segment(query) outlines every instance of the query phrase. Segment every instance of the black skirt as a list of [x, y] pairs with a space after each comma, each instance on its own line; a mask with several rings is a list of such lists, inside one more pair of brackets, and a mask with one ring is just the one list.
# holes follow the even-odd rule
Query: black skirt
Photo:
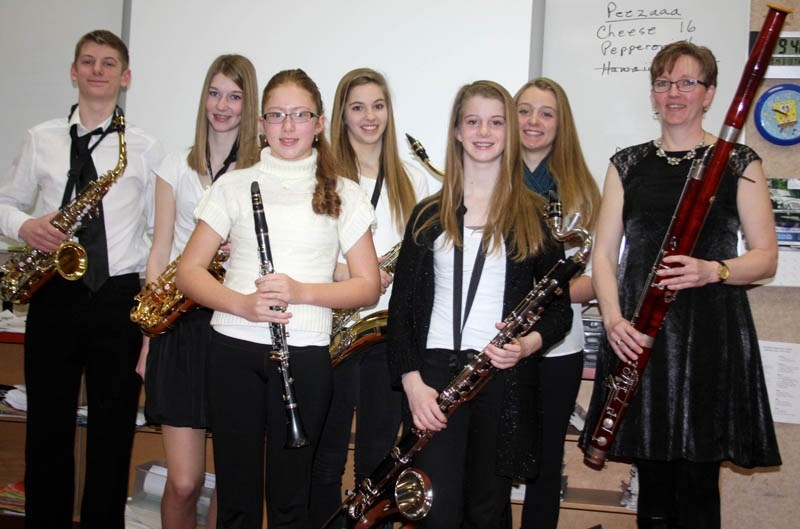
[[210, 341], [211, 329], [210, 322], [212, 311], [200, 307], [181, 316], [176, 322], [176, 326], [164, 334], [150, 340], [149, 352], [146, 365], [145, 382], [146, 401], [145, 406], [145, 416], [149, 424], [197, 428], [207, 428], [206, 377], [207, 354]]

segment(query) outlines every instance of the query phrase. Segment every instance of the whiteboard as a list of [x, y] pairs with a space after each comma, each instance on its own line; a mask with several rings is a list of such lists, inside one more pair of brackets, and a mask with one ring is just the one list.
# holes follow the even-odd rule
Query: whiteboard
[[601, 189], [610, 156], [618, 149], [659, 137], [659, 124], [653, 117], [650, 95], [649, 65], [659, 46], [678, 40], [686, 40], [709, 47], [717, 57], [719, 73], [715, 99], [704, 121], [705, 130], [717, 136], [726, 113], [732, 101], [748, 55], [749, 19], [749, 2], [745, 0], [618, 0], [608, 1], [586, 0], [549, 0], [546, 5], [542, 68], [543, 75], [550, 77], [563, 86], [570, 100], [585, 158]]
[[[185, 0], [131, 0], [131, 26], [132, 84], [127, 95], [128, 119], [161, 139], [169, 150], [186, 147], [192, 142], [197, 104], [207, 66], [221, 53], [242, 53], [255, 64], [260, 90], [274, 73], [284, 68], [303, 68], [320, 87], [326, 109], [330, 113], [336, 85], [343, 74], [356, 67], [371, 67], [386, 75], [392, 92], [397, 132], [405, 158], [412, 158], [403, 136], [408, 132], [424, 144], [433, 162], [443, 168], [448, 117], [454, 96], [461, 85], [479, 79], [491, 79], [507, 87], [512, 93], [527, 80], [530, 57], [531, 0], [504, 0], [500, 9], [478, 0], [409, 0], [377, 3], [364, 0], [306, 0], [290, 3], [267, 0], [229, 0], [223, 4], [209, 0], [195, 0], [188, 9]], [[438, 182], [431, 181], [431, 190], [438, 189]]]

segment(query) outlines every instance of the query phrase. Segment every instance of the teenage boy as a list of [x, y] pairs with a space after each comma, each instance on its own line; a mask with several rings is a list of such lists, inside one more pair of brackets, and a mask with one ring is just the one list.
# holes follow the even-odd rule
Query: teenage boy
[[[140, 383], [135, 367], [141, 346], [141, 332], [128, 318], [134, 296], [139, 290], [139, 273], [144, 270], [148, 249], [145, 235], [152, 232], [154, 172], [164, 153], [158, 141], [135, 127], [126, 126], [127, 167], [102, 200], [101, 213], [77, 233], [88, 254], [88, 270], [81, 280], [68, 281], [57, 274], [32, 296], [27, 316], [24, 352], [27, 407], [25, 474], [27, 529], [71, 529], [73, 521], [76, 413], [82, 376], [85, 380], [88, 411], [84, 489], [80, 516], [82, 528], [122, 529]], [[22, 145], [7, 175], [0, 183], [0, 234], [23, 241], [35, 249], [52, 253], [67, 237], [50, 223], [61, 206], [71, 203], [89, 180], [118, 166], [120, 136], [111, 119], [121, 111], [117, 106], [118, 94], [130, 84], [128, 47], [112, 32], [98, 29], [83, 36], [76, 45], [71, 77], [78, 90], [78, 104], [61, 117], [35, 126], [24, 135]]]

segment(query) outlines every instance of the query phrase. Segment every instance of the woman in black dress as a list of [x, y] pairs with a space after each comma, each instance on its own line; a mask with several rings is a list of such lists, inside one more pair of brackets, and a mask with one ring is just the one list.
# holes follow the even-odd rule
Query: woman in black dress
[[[660, 285], [677, 293], [654, 344], [650, 360], [609, 454], [636, 460], [640, 486], [637, 522], [640, 528], [720, 528], [719, 469], [723, 460], [745, 467], [780, 465], [780, 460], [766, 390], [757, 339], [744, 286], [773, 275], [777, 265], [777, 245], [769, 195], [759, 156], [744, 144], [735, 146], [692, 256], [680, 255], [665, 257], [664, 262], [675, 266], [658, 271]], [[703, 129], [703, 116], [715, 94], [717, 70], [716, 60], [709, 49], [683, 41], [667, 45], [655, 56], [651, 69], [651, 101], [661, 123], [661, 137], [620, 151], [612, 157], [605, 182], [593, 258], [593, 282], [608, 338], [600, 356], [599, 369], [587, 424], [594, 424], [606, 398], [602, 382], [620, 360], [636, 359], [646, 341], [630, 322], [677, 205], [692, 159], [701, 156], [717, 139]], [[737, 233], [741, 227], [747, 248], [737, 253]], [[619, 253], [623, 235], [626, 239], [621, 259]]]

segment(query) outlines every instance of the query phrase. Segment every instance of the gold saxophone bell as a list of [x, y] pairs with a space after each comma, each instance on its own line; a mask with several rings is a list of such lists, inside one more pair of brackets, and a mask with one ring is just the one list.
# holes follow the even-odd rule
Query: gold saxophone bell
[[55, 253], [55, 261], [56, 269], [61, 276], [66, 280], [75, 281], [81, 278], [86, 272], [88, 265], [88, 258], [86, 250], [79, 243], [72, 241], [66, 241], [59, 246]]

